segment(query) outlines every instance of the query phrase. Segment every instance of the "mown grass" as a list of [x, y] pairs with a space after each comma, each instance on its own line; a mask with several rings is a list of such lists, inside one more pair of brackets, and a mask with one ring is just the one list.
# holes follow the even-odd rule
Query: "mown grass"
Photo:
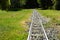
[[30, 9], [26, 10], [28, 9], [23, 9], [25, 10], [15, 11], [17, 12], [13, 11], [4, 11], [0, 10], [0, 40], [27, 40], [27, 32], [26, 32], [28, 28], [27, 27], [25, 22], [27, 21], [30, 16], [32, 12], [32, 10]]
[[57, 29], [59, 33], [58, 35], [57, 33], [57, 35], [60, 40], [60, 30], [59, 32], [60, 28], [60, 11], [54, 10], [39, 10], [38, 8], [38, 12], [42, 15], [48, 18], [50, 18], [50, 22], [48, 22], [45, 26], [49, 28], [49, 27], [53, 27]]

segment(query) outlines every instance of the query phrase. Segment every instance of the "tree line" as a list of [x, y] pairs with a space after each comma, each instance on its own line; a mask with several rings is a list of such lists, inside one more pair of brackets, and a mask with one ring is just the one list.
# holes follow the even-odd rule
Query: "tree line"
[[48, 9], [55, 9], [60, 10], [60, 0], [0, 0], [0, 9], [5, 10], [20, 10], [22, 8], [35, 8]]

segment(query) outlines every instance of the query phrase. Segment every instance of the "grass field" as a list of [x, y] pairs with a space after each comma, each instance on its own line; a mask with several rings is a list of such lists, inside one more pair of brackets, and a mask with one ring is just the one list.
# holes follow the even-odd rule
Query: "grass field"
[[50, 23], [49, 21], [46, 25], [47, 28], [52, 27], [56, 28], [58, 30], [58, 34], [57, 35], [60, 40], [60, 30], [59, 32], [60, 28], [60, 11], [54, 10], [39, 10], [38, 8], [38, 12], [42, 15], [48, 18], [50, 18]]
[[28, 9], [23, 9], [25, 10], [15, 11], [17, 12], [13, 11], [9, 11], [5, 12], [7, 11], [1, 11], [0, 9], [0, 40], [26, 40], [27, 38], [27, 34], [26, 30], [27, 32], [27, 27], [25, 21], [27, 21], [30, 16], [32, 12], [32, 10], [30, 9], [26, 10]]

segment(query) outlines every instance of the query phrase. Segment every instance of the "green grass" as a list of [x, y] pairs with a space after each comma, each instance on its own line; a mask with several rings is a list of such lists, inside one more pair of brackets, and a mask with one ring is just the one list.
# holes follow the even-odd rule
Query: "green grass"
[[58, 24], [60, 24], [60, 11], [54, 10], [38, 10], [40, 14], [41, 14], [46, 17], [51, 18], [51, 21], [50, 22]]
[[26, 10], [28, 9], [23, 9], [25, 10], [15, 11], [17, 12], [13, 11], [7, 11], [9, 12], [4, 11], [1, 11], [0, 9], [0, 40], [27, 40], [27, 32], [26, 32], [28, 28], [27, 27], [25, 22], [27, 21], [30, 16], [32, 12], [32, 10], [30, 9]]
[[[49, 21], [46, 25], [45, 24], [46, 28], [53, 27], [57, 29], [57, 30], [60, 30], [60, 17], [60, 11], [54, 10], [39, 10], [38, 8], [38, 12], [42, 15], [51, 19], [50, 22]], [[59, 34], [57, 34], [57, 35], [60, 40], [60, 31], [59, 32]]]

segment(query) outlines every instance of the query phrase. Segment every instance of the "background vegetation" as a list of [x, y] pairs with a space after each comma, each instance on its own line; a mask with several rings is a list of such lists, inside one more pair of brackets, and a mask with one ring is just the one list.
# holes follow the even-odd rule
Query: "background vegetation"
[[29, 8], [35, 8], [48, 9], [55, 9], [59, 10], [60, 9], [60, 5], [58, 4], [60, 4], [60, 0], [32, 0], [34, 1], [30, 0], [0, 0], [0, 9], [5, 10], [20, 10], [22, 8], [26, 8], [24, 9]]

